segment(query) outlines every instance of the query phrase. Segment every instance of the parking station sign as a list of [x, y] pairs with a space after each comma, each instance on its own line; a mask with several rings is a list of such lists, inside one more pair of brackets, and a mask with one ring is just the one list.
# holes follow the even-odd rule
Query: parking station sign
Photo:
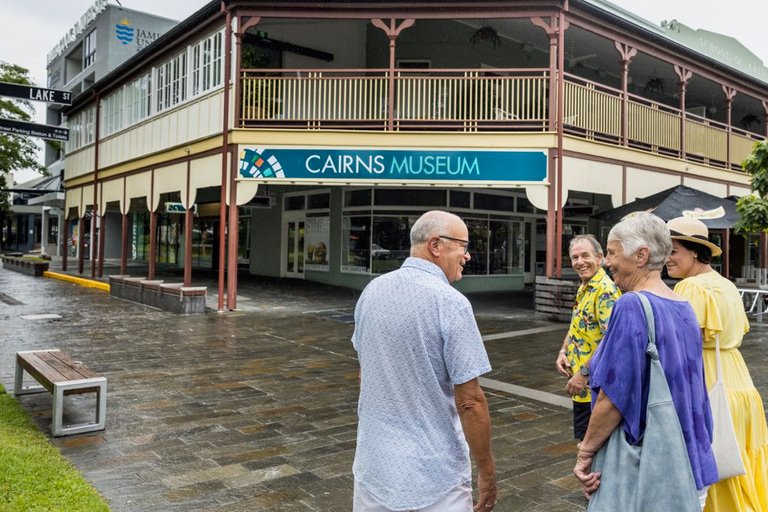
[[239, 179], [271, 183], [289, 182], [337, 184], [355, 183], [420, 184], [434, 183], [447, 185], [461, 183], [482, 184], [547, 185], [547, 153], [542, 150], [464, 150], [422, 149], [418, 150], [334, 149], [296, 149], [241, 146], [239, 162]]
[[0, 118], [0, 133], [19, 136], [27, 136], [59, 141], [67, 141], [69, 136], [69, 130], [61, 127], [32, 123]]

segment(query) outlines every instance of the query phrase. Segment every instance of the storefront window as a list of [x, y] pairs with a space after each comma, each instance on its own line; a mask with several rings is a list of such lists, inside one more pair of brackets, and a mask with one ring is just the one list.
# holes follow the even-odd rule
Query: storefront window
[[364, 189], [362, 190], [348, 190], [344, 192], [344, 207], [367, 206], [371, 206], [371, 189]]
[[471, 257], [470, 261], [465, 265], [464, 275], [484, 275], [488, 273], [488, 221], [477, 219], [465, 219], [469, 234], [470, 246], [469, 250]]
[[305, 195], [299, 195], [297, 196], [289, 196], [285, 197], [285, 210], [288, 211], [299, 210], [303, 210], [305, 206]]
[[451, 190], [450, 193], [450, 206], [456, 208], [471, 208], [471, 203], [470, 199], [471, 197], [470, 192], [463, 191]]
[[410, 229], [419, 216], [412, 216], [388, 217], [373, 217], [373, 242], [371, 247], [372, 267], [372, 272], [376, 274], [385, 273], [399, 268], [410, 253]]
[[497, 220], [490, 220], [490, 229], [489, 274], [503, 274], [520, 273], [524, 271], [522, 267], [524, 258], [523, 247], [524, 249], [524, 234], [522, 222], [513, 222]]
[[474, 193], [474, 209], [510, 212], [514, 212], [514, 197], [501, 195], [478, 193]]
[[341, 270], [349, 272], [369, 272], [370, 268], [371, 216], [352, 216], [346, 215], [343, 217], [342, 250], [342, 260]]
[[304, 269], [313, 271], [328, 271], [330, 256], [328, 252], [330, 245], [330, 219], [328, 215], [322, 216], [307, 216], [305, 225], [304, 248], [305, 246]]
[[446, 207], [446, 190], [396, 189], [377, 189], [375, 192], [375, 205], [380, 206], [413, 206], [442, 207]]
[[330, 193], [324, 193], [322, 194], [314, 194], [308, 196], [308, 202], [307, 209], [328, 209], [330, 206]]

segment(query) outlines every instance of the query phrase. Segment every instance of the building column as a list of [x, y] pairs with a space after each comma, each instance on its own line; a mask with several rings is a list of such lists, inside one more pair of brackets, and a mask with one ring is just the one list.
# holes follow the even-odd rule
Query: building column
[[100, 228], [98, 240], [98, 262], [97, 277], [103, 277], [104, 255], [104, 250], [106, 231], [106, 211], [104, 214], [99, 217], [100, 224]]
[[78, 268], [78, 272], [81, 276], [83, 274], [84, 266], [84, 249], [83, 251], [84, 235], [85, 219], [81, 217], [78, 220], [78, 239], [77, 246]]
[[616, 41], [615, 46], [621, 57], [622, 75], [622, 99], [621, 122], [621, 144], [628, 147], [628, 68], [632, 58], [637, 54], [637, 49]]
[[46, 245], [47, 245], [48, 235], [49, 221], [50, 207], [44, 206], [42, 207], [41, 224], [41, 255], [47, 254]]
[[155, 280], [155, 266], [157, 255], [157, 213], [153, 210], [150, 214], [150, 252], [148, 266], [148, 280]]
[[127, 256], [129, 243], [128, 242], [128, 213], [124, 213], [122, 216], [121, 245], [121, 258], [120, 275], [127, 275]]
[[65, 247], [62, 251], [62, 243], [66, 243], [66, 236], [62, 236], [66, 228], [63, 212], [57, 215], [58, 220], [57, 237], [57, 256], [61, 257], [66, 252]]
[[396, 39], [402, 31], [414, 25], [416, 19], [405, 19], [398, 25], [395, 19], [389, 19], [389, 25], [381, 19], [372, 19], [371, 21], [374, 26], [384, 31], [389, 40], [389, 53], [390, 57], [389, 61], [388, 82], [388, 129], [392, 132], [394, 125], [395, 77], [396, 55]]
[[723, 255], [724, 277], [730, 278], [730, 259], [729, 255], [730, 251], [730, 229], [724, 229], [723, 248]]
[[680, 124], [680, 150], [679, 154], [682, 159], [686, 159], [686, 91], [688, 82], [692, 76], [692, 72], [675, 64], [674, 69], [679, 78], [680, 92], [680, 109], [681, 113]]
[[723, 85], [722, 89], [726, 97], [727, 134], [726, 145], [726, 169], [731, 169], [732, 167], [731, 159], [732, 135], [732, 107], [733, 99], [737, 92], [736, 90]]

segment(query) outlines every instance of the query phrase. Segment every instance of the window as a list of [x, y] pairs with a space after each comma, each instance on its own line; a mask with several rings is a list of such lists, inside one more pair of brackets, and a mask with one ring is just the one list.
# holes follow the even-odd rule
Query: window
[[447, 200], [447, 190], [393, 189], [376, 189], [374, 203], [378, 206], [416, 206], [445, 207]]
[[342, 250], [342, 256], [341, 267], [342, 271], [353, 272], [370, 272], [370, 231], [371, 215], [346, 215], [343, 217]]
[[126, 109], [127, 127], [135, 124], [150, 116], [151, 96], [151, 77], [149, 73], [129, 84], [126, 88]]
[[82, 68], [83, 70], [87, 68], [92, 65], [95, 61], [96, 55], [96, 39], [97, 33], [95, 29], [87, 35], [83, 41], [83, 58], [82, 60], [83, 64]]
[[186, 100], [187, 98], [187, 53], [185, 51], [157, 68], [157, 111], [159, 112], [172, 107]]
[[363, 206], [371, 206], [371, 189], [363, 189], [361, 190], [349, 190], [345, 191], [344, 196], [344, 207]]
[[70, 131], [70, 135], [69, 140], [66, 144], [66, 151], [71, 152], [94, 142], [95, 138], [94, 127], [95, 129], [95, 107], [91, 106], [79, 112], [68, 119], [66, 124]]
[[104, 136], [110, 135], [122, 129], [123, 125], [123, 88], [106, 97], [101, 103], [101, 112], [102, 116], [101, 123], [101, 135]]
[[296, 195], [294, 196], [286, 196], [284, 200], [284, 208], [286, 211], [303, 210], [305, 207], [305, 195]]
[[314, 194], [308, 196], [308, 202], [307, 209], [328, 209], [330, 206], [330, 193], [323, 193], [321, 194]]
[[222, 84], [222, 57], [223, 59], [222, 31], [204, 39], [192, 47], [192, 95], [194, 96], [208, 91]]

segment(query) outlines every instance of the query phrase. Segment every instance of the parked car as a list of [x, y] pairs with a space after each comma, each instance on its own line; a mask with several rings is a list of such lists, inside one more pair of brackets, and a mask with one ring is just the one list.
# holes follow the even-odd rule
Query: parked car
[[391, 251], [387, 249], [381, 247], [377, 244], [372, 244], [371, 254], [374, 259], [389, 259], [391, 255]]

